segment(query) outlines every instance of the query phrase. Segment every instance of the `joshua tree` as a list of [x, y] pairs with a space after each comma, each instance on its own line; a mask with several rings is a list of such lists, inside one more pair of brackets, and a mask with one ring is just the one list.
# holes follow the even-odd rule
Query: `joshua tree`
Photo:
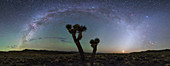
[[[68, 24], [67, 23], [66, 27], [70, 34], [72, 34], [73, 39], [76, 44], [76, 45], [78, 48], [82, 61], [86, 60], [85, 59], [84, 56], [84, 52], [79, 41], [80, 40], [82, 39], [82, 32], [86, 31], [87, 30], [85, 26], [80, 26], [79, 24], [75, 24], [72, 28], [72, 25]], [[78, 33], [78, 37], [76, 37], [76, 33]]]
[[90, 40], [91, 47], [93, 48], [93, 52], [91, 58], [92, 58], [91, 61], [91, 66], [93, 66], [94, 58], [95, 60], [95, 55], [97, 50], [97, 46], [100, 41], [99, 38], [95, 38], [97, 39], [92, 40], [94, 39]]

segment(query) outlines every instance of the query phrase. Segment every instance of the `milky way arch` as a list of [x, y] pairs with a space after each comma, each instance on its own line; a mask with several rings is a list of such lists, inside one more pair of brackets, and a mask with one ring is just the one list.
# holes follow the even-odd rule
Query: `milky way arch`
[[112, 26], [114, 27], [112, 28], [119, 28], [121, 32], [121, 29], [123, 29], [125, 34], [129, 34], [127, 35], [122, 35], [121, 37], [123, 36], [122, 40], [126, 41], [124, 42], [125, 47], [123, 47], [123, 48], [128, 47], [129, 48], [132, 46], [129, 44], [133, 44], [132, 42], [136, 40], [141, 40], [141, 42], [150, 43], [148, 44], [153, 44], [153, 42], [148, 39], [143, 33], [148, 30], [144, 30], [150, 26], [145, 25], [149, 23], [143, 22], [135, 22], [130, 18], [133, 17], [133, 14], [127, 15], [128, 14], [121, 11], [118, 9], [105, 8], [101, 7], [97, 7], [91, 6], [93, 7], [85, 8], [78, 8], [72, 7], [62, 8], [49, 10], [48, 9], [46, 13], [43, 14], [42, 13], [40, 18], [36, 18], [31, 21], [26, 27], [23, 32], [23, 36], [19, 43], [18, 48], [23, 44], [30, 41], [34, 35], [40, 28], [42, 25], [50, 23], [50, 20], [54, 19], [58, 18], [56, 19], [64, 18], [64, 16], [75, 15], [76, 13], [83, 14], [81, 13], [89, 14], [94, 17], [99, 18], [97, 19], [104, 18], [109, 21], [106, 22], [106, 23]]

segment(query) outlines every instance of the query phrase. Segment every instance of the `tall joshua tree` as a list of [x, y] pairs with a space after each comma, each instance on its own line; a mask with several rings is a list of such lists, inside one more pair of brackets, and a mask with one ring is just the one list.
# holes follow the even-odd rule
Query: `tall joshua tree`
[[90, 40], [91, 47], [93, 48], [93, 52], [91, 58], [92, 58], [91, 61], [91, 66], [93, 66], [94, 58], [95, 60], [95, 55], [97, 50], [97, 46], [100, 41], [99, 38], [95, 38], [97, 39], [92, 40], [94, 39]]
[[[85, 60], [84, 56], [84, 52], [81, 46], [80, 41], [82, 38], [82, 32], [86, 31], [88, 29], [84, 26], [80, 26], [79, 24], [76, 24], [73, 26], [69, 24], [67, 24], [66, 27], [69, 33], [72, 34], [73, 39], [75, 43], [78, 48], [81, 58], [82, 62], [83, 61]], [[76, 37], [76, 33], [78, 33], [78, 37]]]

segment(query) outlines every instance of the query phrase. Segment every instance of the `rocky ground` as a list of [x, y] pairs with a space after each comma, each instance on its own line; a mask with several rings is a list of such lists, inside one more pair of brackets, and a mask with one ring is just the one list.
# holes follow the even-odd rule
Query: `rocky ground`
[[[0, 66], [24, 66], [22, 65], [31, 66], [83, 66], [82, 61], [81, 63], [79, 53], [73, 52], [56, 52], [40, 51], [42, 52], [36, 51], [23, 51], [19, 52], [0, 52]], [[104, 54], [105, 53], [97, 54], [96, 57], [95, 62], [95, 66], [170, 66], [170, 51], [163, 51], [159, 52], [141, 52], [137, 53], [119, 54], [110, 54], [112, 53]], [[86, 60], [85, 64], [88, 66], [90, 66], [90, 60], [91, 54], [87, 54], [89, 53], [85, 54]]]

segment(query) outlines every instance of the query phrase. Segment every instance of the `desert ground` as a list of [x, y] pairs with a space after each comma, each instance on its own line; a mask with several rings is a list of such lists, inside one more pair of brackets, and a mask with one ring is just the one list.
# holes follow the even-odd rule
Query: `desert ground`
[[[79, 53], [75, 52], [66, 52], [52, 51], [28, 50], [24, 50], [22, 51], [14, 51], [4, 52], [0, 52], [0, 66], [83, 66], [83, 64], [81, 61]], [[95, 62], [94, 63], [95, 66], [170, 66], [170, 51], [168, 50], [163, 50], [159, 51], [147, 51], [143, 52], [125, 53], [124, 54], [118, 53], [100, 53], [96, 54]], [[91, 53], [87, 53], [85, 54], [86, 60], [84, 63], [86, 66], [90, 66]]]

